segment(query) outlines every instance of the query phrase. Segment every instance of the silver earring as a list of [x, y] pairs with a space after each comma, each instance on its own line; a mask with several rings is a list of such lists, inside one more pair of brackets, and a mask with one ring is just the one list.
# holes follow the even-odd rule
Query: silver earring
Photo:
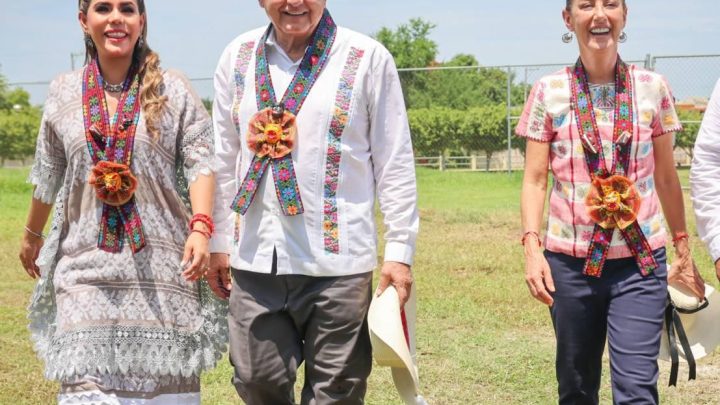
[[94, 43], [92, 40], [92, 39], [89, 34], [86, 33], [84, 36], [84, 41], [86, 45], [86, 47], [90, 49], [94, 49], [95, 47]]
[[137, 47], [138, 49], [142, 49], [144, 45], [144, 39], [141, 35], [138, 40], [137, 43]]
[[568, 32], [564, 34], [563, 34], [561, 38], [564, 43], [568, 43], [572, 42], [573, 38], [573, 34], [572, 32]]
[[618, 41], [621, 43], [623, 43], [627, 41], [627, 35], [623, 30], [619, 36]]

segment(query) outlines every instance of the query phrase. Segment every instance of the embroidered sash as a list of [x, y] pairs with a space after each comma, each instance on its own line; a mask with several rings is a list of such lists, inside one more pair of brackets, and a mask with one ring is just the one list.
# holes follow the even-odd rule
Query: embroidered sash
[[279, 103], [277, 103], [268, 65], [265, 45], [272, 28], [271, 24], [260, 41], [256, 53], [255, 75], [257, 107], [259, 111], [251, 122], [248, 134], [248, 145], [255, 153], [247, 173], [231, 206], [234, 211], [244, 215], [254, 198], [260, 182], [268, 166], [271, 166], [278, 200], [285, 215], [298, 215], [304, 211], [297, 180], [290, 151], [294, 143], [295, 119], [310, 91], [326, 64], [337, 30], [335, 23], [326, 9], [301, 62], [292, 80]]
[[636, 217], [640, 199], [631, 180], [625, 177], [629, 166], [633, 125], [633, 94], [631, 77], [628, 66], [618, 57], [615, 84], [616, 88], [612, 153], [613, 161], [610, 172], [606, 167], [601, 139], [589, 91], [587, 76], [580, 58], [571, 72], [572, 103], [585, 158], [591, 177], [593, 187], [586, 200], [590, 215], [596, 221], [584, 268], [584, 274], [600, 278], [615, 228], [621, 233], [636, 260], [642, 275], [648, 275], [658, 266], [653, 256], [652, 251], [641, 229]]
[[97, 245], [99, 249], [114, 253], [121, 252], [126, 235], [133, 253], [139, 252], [146, 244], [143, 227], [133, 194], [137, 186], [137, 181], [130, 170], [134, 139], [141, 108], [139, 97], [140, 83], [140, 74], [133, 67], [125, 81], [115, 116], [114, 125], [110, 124], [103, 84], [97, 60], [92, 60], [85, 68], [83, 82], [83, 111], [85, 132], [88, 150], [95, 165], [91, 171], [89, 181], [95, 188], [97, 197], [103, 202], [103, 207]]

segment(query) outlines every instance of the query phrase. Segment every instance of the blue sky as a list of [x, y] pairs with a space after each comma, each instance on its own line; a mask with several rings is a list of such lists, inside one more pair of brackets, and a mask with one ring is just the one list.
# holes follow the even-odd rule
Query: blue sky
[[[561, 18], [563, 0], [413, 0], [328, 0], [328, 7], [339, 24], [367, 34], [374, 33], [384, 26], [393, 28], [416, 16], [437, 24], [431, 36], [439, 45], [439, 60], [445, 60], [460, 52], [474, 54], [482, 65], [566, 63], [577, 57], [576, 44], [562, 44], [560, 37], [565, 30]], [[229, 41], [241, 32], [266, 24], [267, 18], [255, 0], [147, 0], [149, 22], [149, 44], [160, 53], [163, 66], [180, 69], [192, 78], [210, 77], [221, 51]], [[48, 81], [61, 72], [70, 70], [71, 53], [83, 52], [82, 37], [77, 20], [76, 0], [0, 0], [0, 72], [11, 82]], [[628, 0], [629, 14], [627, 32], [629, 39], [620, 49], [625, 60], [643, 60], [646, 54], [661, 55], [720, 54], [720, 0]], [[707, 96], [720, 72], [720, 58], [698, 60], [697, 64], [658, 64], [658, 71], [668, 74], [671, 85], [686, 95]], [[41, 103], [45, 97], [46, 87], [26, 85], [34, 103]], [[195, 81], [200, 95], [209, 96], [211, 87], [209, 82]], [[681, 76], [690, 68], [694, 69], [692, 79]]]

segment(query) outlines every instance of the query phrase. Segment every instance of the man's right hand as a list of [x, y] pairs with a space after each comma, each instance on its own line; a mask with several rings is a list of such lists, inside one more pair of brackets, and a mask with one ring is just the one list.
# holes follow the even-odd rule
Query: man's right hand
[[210, 287], [216, 296], [224, 300], [229, 298], [232, 285], [230, 276], [229, 259], [229, 255], [222, 253], [211, 253], [210, 258], [209, 268], [205, 276]]

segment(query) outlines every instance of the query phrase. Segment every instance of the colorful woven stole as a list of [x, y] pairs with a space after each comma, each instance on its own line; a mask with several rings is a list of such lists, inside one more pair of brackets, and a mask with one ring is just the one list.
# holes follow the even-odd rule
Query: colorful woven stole
[[[268, 108], [287, 112], [297, 115], [328, 59], [332, 45], [335, 39], [337, 27], [326, 9], [312, 39], [312, 44], [308, 48], [293, 78], [279, 104], [277, 102], [270, 74], [265, 48], [267, 39], [272, 29], [270, 25], [259, 43], [256, 53], [255, 78], [257, 107], [260, 112]], [[233, 210], [244, 215], [254, 198], [266, 168], [271, 165], [278, 200], [285, 215], [298, 215], [304, 211], [291, 154], [287, 153], [283, 157], [275, 158], [268, 155], [255, 154], [241, 186], [231, 206]]]
[[96, 193], [103, 203], [103, 207], [97, 246], [102, 250], [114, 253], [121, 252], [126, 235], [133, 253], [139, 252], [146, 244], [142, 224], [133, 194], [137, 185], [137, 181], [129, 170], [131, 162], [134, 140], [141, 109], [139, 97], [140, 83], [140, 75], [133, 67], [123, 85], [123, 89], [115, 116], [114, 125], [110, 124], [103, 84], [97, 60], [93, 60], [85, 68], [83, 82], [83, 110], [85, 131], [88, 150], [95, 165], [90, 176], [90, 183], [96, 185]]
[[[607, 179], [614, 175], [625, 176], [629, 167], [633, 122], [633, 93], [631, 77], [628, 66], [618, 57], [616, 68], [616, 86], [614, 119], [612, 172], [607, 170], [600, 136], [589, 90], [587, 76], [580, 58], [571, 73], [572, 105], [577, 118], [578, 131], [583, 146], [585, 159], [593, 182], [600, 179]], [[623, 228], [617, 227], [635, 258], [642, 274], [647, 275], [658, 267], [652, 252], [636, 218], [630, 225]], [[596, 223], [590, 244], [583, 274], [600, 278], [608, 252], [615, 227], [605, 228]]]

